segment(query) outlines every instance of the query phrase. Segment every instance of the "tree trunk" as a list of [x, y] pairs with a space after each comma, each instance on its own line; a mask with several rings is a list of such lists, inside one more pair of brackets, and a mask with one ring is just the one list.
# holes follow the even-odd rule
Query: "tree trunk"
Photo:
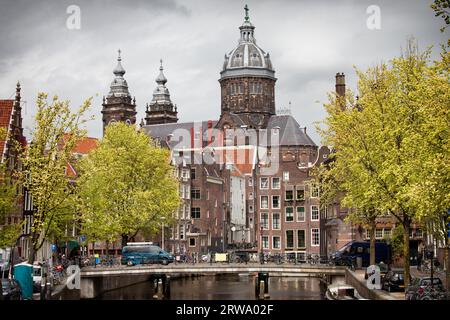
[[404, 248], [403, 246], [404, 254], [404, 279], [405, 287], [409, 286], [410, 280], [410, 250], [409, 241], [410, 225], [410, 221], [408, 218], [404, 218], [403, 223], [404, 235], [403, 233], [404, 243]]
[[447, 236], [445, 239], [445, 254], [444, 259], [446, 266], [445, 265], [446, 270], [445, 277], [446, 287], [447, 291], [450, 291], [450, 250], [450, 246]]
[[109, 260], [109, 240], [106, 240], [106, 259]]
[[373, 221], [370, 222], [370, 265], [375, 265], [376, 263], [376, 258], [375, 245], [376, 241], [375, 236], [376, 223], [374, 219]]
[[36, 246], [38, 239], [39, 238], [37, 234], [33, 232], [31, 236], [30, 254], [28, 258], [28, 262], [29, 264], [33, 264], [38, 250]]
[[122, 243], [122, 248], [127, 245], [127, 243], [129, 239], [128, 235], [124, 234], [122, 234], [121, 245]]

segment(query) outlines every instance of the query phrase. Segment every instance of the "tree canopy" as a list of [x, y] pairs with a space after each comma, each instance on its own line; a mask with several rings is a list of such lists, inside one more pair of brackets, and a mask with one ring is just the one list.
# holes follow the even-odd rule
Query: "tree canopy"
[[79, 162], [80, 177], [77, 181], [79, 210], [82, 217], [82, 231], [91, 241], [104, 240], [112, 241], [120, 237], [125, 241], [143, 230], [154, 230], [161, 227], [162, 222], [169, 224], [173, 213], [179, 206], [178, 182], [173, 175], [173, 170], [170, 164], [170, 155], [169, 150], [159, 147], [143, 131], [136, 131], [135, 127], [120, 123], [114, 123], [107, 127], [103, 138], [97, 148]]
[[[449, 55], [444, 50], [439, 61], [430, 62], [430, 50], [419, 52], [414, 42], [409, 40], [407, 50], [403, 55], [385, 63], [369, 68], [365, 71], [357, 70], [358, 79], [358, 98], [349, 90], [344, 98], [330, 94], [330, 102], [325, 105], [328, 115], [324, 121], [325, 127], [321, 132], [325, 144], [333, 147], [334, 153], [328, 167], [326, 181], [332, 182], [343, 194], [342, 204], [359, 209], [374, 208], [381, 212], [390, 212], [403, 227], [405, 243], [409, 242], [409, 230], [412, 220], [439, 219], [450, 205], [450, 145], [450, 114], [449, 110], [450, 100]], [[409, 246], [404, 246], [405, 268], [407, 272], [405, 279], [409, 280]], [[355, 210], [360, 214], [374, 213], [370, 210]]]
[[70, 197], [73, 192], [73, 187], [66, 175], [66, 167], [73, 157], [73, 149], [78, 140], [85, 136], [85, 130], [80, 128], [86, 120], [83, 116], [86, 110], [90, 107], [91, 99], [86, 100], [76, 113], [71, 111], [69, 101], [60, 101], [56, 95], [49, 103], [46, 93], [39, 93], [37, 100], [37, 112], [35, 120], [32, 141], [23, 154], [22, 162], [23, 164], [22, 179], [24, 187], [32, 194], [34, 209], [31, 231], [31, 251], [29, 259], [33, 263], [37, 251], [50, 236], [58, 238], [64, 234], [67, 224], [72, 221], [74, 213]]

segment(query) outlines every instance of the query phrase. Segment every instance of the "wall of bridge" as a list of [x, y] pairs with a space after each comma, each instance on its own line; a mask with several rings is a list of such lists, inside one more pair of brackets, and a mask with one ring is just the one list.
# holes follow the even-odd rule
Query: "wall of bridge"
[[136, 284], [150, 280], [151, 275], [146, 274], [144, 275], [135, 275], [131, 276], [123, 275], [116, 275], [96, 277], [81, 277], [81, 282], [80, 299], [92, 299], [104, 293], [104, 292], [121, 288]]

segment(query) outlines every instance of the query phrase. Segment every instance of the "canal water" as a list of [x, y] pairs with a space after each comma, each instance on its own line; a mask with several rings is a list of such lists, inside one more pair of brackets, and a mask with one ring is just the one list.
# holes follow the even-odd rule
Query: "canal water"
[[[210, 276], [188, 277], [172, 279], [170, 288], [171, 292], [171, 300], [251, 300], [255, 299], [254, 275], [240, 275], [234, 274], [232, 275], [222, 275]], [[270, 299], [277, 300], [325, 300], [325, 288], [318, 278], [306, 277], [269, 277], [269, 289]], [[152, 300], [154, 294], [152, 282], [150, 281], [107, 292], [97, 298], [104, 300]]]

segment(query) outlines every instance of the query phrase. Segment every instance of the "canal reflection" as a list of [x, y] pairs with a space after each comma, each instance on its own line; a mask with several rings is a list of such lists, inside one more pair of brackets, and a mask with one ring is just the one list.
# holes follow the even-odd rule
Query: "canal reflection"
[[[250, 300], [255, 299], [254, 276], [250, 275], [239, 275], [222, 275], [178, 278], [171, 280], [171, 300]], [[318, 278], [299, 277], [270, 277], [269, 288], [270, 299], [277, 300], [324, 300], [325, 288]], [[150, 281], [111, 291], [105, 293], [98, 299], [109, 300], [149, 300], [153, 299], [153, 286]]]

